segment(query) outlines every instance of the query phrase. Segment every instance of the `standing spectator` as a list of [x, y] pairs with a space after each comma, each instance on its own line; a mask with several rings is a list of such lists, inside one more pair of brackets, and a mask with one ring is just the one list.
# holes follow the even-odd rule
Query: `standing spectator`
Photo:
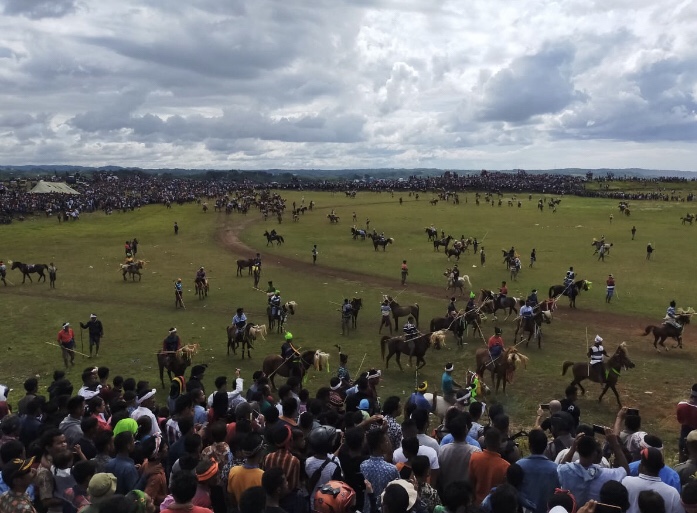
[[475, 504], [479, 505], [493, 487], [497, 486], [503, 483], [505, 478], [506, 472], [510, 464], [502, 458], [498, 451], [501, 445], [501, 434], [497, 429], [492, 427], [487, 430], [484, 436], [485, 448], [482, 452], [478, 452], [471, 455], [469, 465], [469, 479], [475, 491]]
[[639, 502], [639, 496], [641, 491], [648, 490], [653, 491], [659, 494], [663, 498], [666, 513], [682, 513], [683, 511], [680, 501], [680, 494], [672, 487], [662, 482], [658, 476], [659, 472], [664, 466], [662, 453], [657, 449], [650, 447], [642, 450], [638, 476], [628, 476], [623, 479], [622, 484], [628, 489], [630, 507], [627, 513], [640, 513]]
[[[530, 264], [529, 266], [531, 269], [536, 261], [536, 250], [537, 249], [533, 248], [530, 255]], [[475, 253], [476, 251], [476, 245], [475, 247]]]
[[[660, 470], [658, 476], [662, 482], [676, 489], [679, 493], [681, 489], [680, 477], [676, 471], [665, 464]], [[657, 449], [663, 454], [663, 444], [661, 439], [654, 435], [647, 434], [640, 440], [640, 447], [643, 449], [650, 447]], [[640, 459], [629, 463], [629, 476], [639, 476], [641, 462]]]
[[[280, 497], [282, 507], [285, 502], [292, 502], [298, 493], [300, 485], [300, 461], [290, 450], [290, 445], [292, 442], [292, 431], [290, 427], [286, 425], [280, 425], [273, 429], [268, 436], [273, 451], [266, 455], [262, 462], [261, 467], [265, 472], [272, 468], [281, 468], [286, 478], [286, 493]], [[349, 434], [347, 430], [347, 439]]]
[[101, 322], [94, 313], [92, 313], [88, 322], [84, 324], [80, 322], [81, 329], [88, 329], [89, 337], [89, 349], [90, 359], [92, 356], [93, 345], [95, 348], [95, 356], [98, 356], [100, 343], [100, 340], [103, 336], [103, 326]]
[[483, 245], [480, 250], [480, 263], [481, 267], [485, 267], [486, 256], [485, 251]]
[[440, 467], [438, 486], [443, 490], [449, 483], [468, 478], [470, 458], [475, 453], [480, 452], [480, 450], [467, 442], [466, 438], [471, 424], [468, 420], [469, 414], [463, 413], [459, 413], [457, 416], [448, 422], [449, 431], [453, 438], [453, 442], [440, 447], [438, 455], [439, 469]]
[[115, 494], [117, 483], [117, 478], [113, 474], [105, 473], [96, 473], [90, 480], [87, 488], [89, 496], [90, 504], [80, 511], [80, 513], [101, 513], [100, 508], [101, 504], [109, 500]]
[[259, 468], [260, 461], [264, 454], [264, 440], [258, 433], [252, 432], [245, 436], [240, 445], [241, 452], [245, 459], [243, 465], [233, 466], [229, 472], [227, 484], [227, 490], [230, 495], [232, 502], [236, 506], [239, 502], [243, 492], [247, 489], [254, 486], [260, 486], [261, 484], [264, 471]]
[[24, 381], [25, 396], [19, 400], [17, 405], [18, 409], [18, 414], [21, 416], [25, 415], [28, 403], [37, 397], [38, 389], [38, 380], [33, 377], [28, 379]]
[[[174, 502], [170, 507], [161, 510], [161, 513], [181, 513], [184, 511], [187, 513], [211, 513], [211, 509], [193, 505], [191, 502], [196, 494], [198, 487], [197, 477], [194, 474], [182, 472], [173, 477], [170, 486], [172, 495]], [[256, 510], [261, 512], [261, 509]]]
[[651, 243], [650, 242], [647, 244], [646, 253], [646, 260], [650, 260], [654, 249]]
[[102, 473], [111, 459], [111, 455], [114, 451], [114, 445], [113, 441], [114, 437], [112, 430], [102, 430], [97, 433], [94, 440], [94, 443], [97, 454], [93, 459], [96, 464], [96, 473]]
[[266, 507], [263, 513], [286, 513], [285, 509], [281, 508], [280, 499], [286, 495], [288, 490], [288, 485], [286, 477], [282, 469], [277, 467], [274, 467], [264, 472], [261, 485], [266, 493]]
[[156, 393], [156, 389], [149, 390], [143, 389], [138, 394], [138, 402], [137, 400], [138, 407], [131, 413], [131, 418], [137, 421], [142, 416], [148, 416], [152, 422], [150, 436], [161, 433], [161, 431], [153, 411], [155, 404], [154, 398]]
[[339, 459], [332, 454], [336, 432], [335, 428], [328, 426], [321, 426], [312, 430], [308, 437], [308, 441], [312, 454], [305, 462], [305, 471], [308, 478], [307, 485], [307, 489], [310, 495], [310, 508], [312, 508], [314, 503], [314, 496], [317, 490], [326, 483], [331, 480], [343, 480], [342, 470]]
[[312, 251], [313, 265], [316, 264], [317, 256], [318, 255], [317, 244], [313, 245]]
[[140, 477], [134, 461], [129, 455], [135, 450], [135, 443], [133, 435], [129, 430], [118, 434], [114, 438], [114, 443], [115, 457], [108, 462], [105, 467], [106, 472], [114, 475], [117, 479], [116, 493], [121, 494], [125, 494], [134, 489], [142, 489], [146, 479]]
[[606, 303], [610, 303], [612, 298], [614, 294], [615, 286], [615, 280], [612, 274], [609, 274], [608, 278], [606, 281], [606, 297], [605, 299]]
[[580, 420], [580, 409], [576, 402], [578, 398], [578, 388], [573, 385], [569, 385], [565, 390], [565, 398], [560, 401], [561, 411], [569, 413], [573, 418], [575, 427], [579, 426]]
[[57, 339], [61, 348], [62, 355], [64, 363], [66, 369], [74, 364], [75, 351], [74, 353], [75, 346], [74, 333], [69, 322], [65, 322], [62, 327], [57, 336]]
[[57, 268], [52, 261], [50, 263], [48, 268], [50, 284], [50, 288], [55, 288], [56, 277], [57, 273]]
[[2, 478], [9, 488], [9, 491], [0, 496], [0, 512], [5, 513], [36, 513], [30, 498], [26, 493], [36, 474], [32, 467], [35, 458], [26, 460], [20, 459], [14, 459], [4, 465], [2, 471]]
[[690, 398], [686, 401], [682, 401], [678, 403], [676, 413], [677, 421], [681, 426], [679, 447], [681, 455], [681, 461], [685, 460], [687, 456], [685, 448], [685, 441], [688, 434], [692, 431], [697, 429], [697, 383], [692, 385]]
[[405, 285], [406, 283], [407, 278], [408, 274], [408, 270], [407, 261], [405, 260], [404, 259], [401, 265], [401, 285]]
[[547, 437], [541, 429], [532, 429], [528, 435], [528, 443], [531, 455], [516, 462], [523, 470], [524, 474], [523, 481], [519, 490], [536, 505], [535, 513], [546, 513], [548, 500], [553, 495], [555, 490], [560, 485], [557, 470], [558, 465], [543, 455], [547, 445]]
[[[370, 451], [370, 458], [359, 465], [365, 479], [371, 483], [375, 494], [379, 497], [390, 482], [399, 479], [399, 473], [394, 465], [385, 461], [385, 454], [389, 453], [390, 442], [385, 433], [382, 429], [375, 429], [368, 432], [366, 437], [369, 451]], [[364, 506], [364, 508], [367, 512], [369, 509]], [[378, 498], [378, 508], [380, 501]]]
[[84, 415], [85, 407], [85, 401], [84, 397], [78, 395], [71, 398], [67, 403], [68, 415], [64, 418], [59, 427], [61, 432], [66, 436], [68, 447], [72, 448], [78, 443], [83, 434], [81, 427], [81, 421]]
[[430, 471], [430, 467], [428, 458], [424, 456], [416, 456], [411, 460], [411, 465], [414, 477], [416, 481], [416, 487], [420, 502], [425, 509], [427, 513], [433, 513], [435, 507], [441, 505], [441, 501], [437, 490], [429, 484]]
[[96, 464], [91, 461], [82, 460], [77, 462], [71, 469], [71, 474], [74, 479], [76, 484], [65, 491], [65, 499], [78, 511], [82, 508], [90, 504], [89, 498], [88, 487], [89, 482], [96, 472]]
[[177, 235], [178, 235], [179, 231], [179, 227], [177, 222], [175, 220], [174, 225], [174, 234]]
[[632, 236], [632, 240], [635, 240], [636, 228], [634, 225], [631, 230]]
[[674, 467], [674, 469], [678, 474], [680, 479], [680, 483], [682, 486], [686, 485], [697, 472], [697, 430], [694, 430], [689, 433], [685, 439], [685, 445], [688, 456], [688, 459]]
[[345, 433], [344, 442], [340, 448], [338, 454], [344, 477], [344, 482], [356, 492], [356, 510], [363, 510], [364, 506], [364, 499], [365, 481], [360, 466], [368, 457], [363, 450], [365, 445], [365, 431], [360, 427], [351, 427]]
[[[584, 504], [589, 500], [599, 500], [599, 492], [604, 483], [611, 480], [620, 481], [626, 477], [628, 472], [628, 464], [618, 438], [610, 429], [605, 429], [606, 439], [614, 453], [616, 462], [620, 468], [603, 468], [593, 462], [600, 457], [600, 448], [594, 438], [585, 434], [581, 434], [575, 438], [571, 448], [558, 468], [559, 481], [562, 488], [571, 491], [579, 504]], [[578, 451], [580, 461], [572, 462], [574, 454]]]
[[146, 439], [140, 444], [141, 450], [145, 458], [141, 468], [143, 474], [146, 478], [146, 483], [144, 487], [144, 492], [152, 499], [154, 504], [159, 507], [167, 494], [167, 481], [165, 471], [161, 461], [167, 456], [167, 445], [162, 440], [161, 434]]
[[400, 425], [395, 418], [400, 415], [400, 398], [397, 396], [391, 396], [386, 399], [382, 410], [383, 420], [387, 426], [387, 435], [392, 445], [392, 452], [401, 446], [402, 432]]

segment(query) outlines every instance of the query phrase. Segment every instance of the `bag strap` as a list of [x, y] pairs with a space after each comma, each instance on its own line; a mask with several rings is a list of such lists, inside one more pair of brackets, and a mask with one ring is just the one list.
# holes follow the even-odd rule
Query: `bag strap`
[[307, 485], [308, 487], [308, 491], [311, 496], [321, 477], [321, 474], [324, 469], [332, 460], [328, 456], [320, 467], [313, 473], [309, 480]]

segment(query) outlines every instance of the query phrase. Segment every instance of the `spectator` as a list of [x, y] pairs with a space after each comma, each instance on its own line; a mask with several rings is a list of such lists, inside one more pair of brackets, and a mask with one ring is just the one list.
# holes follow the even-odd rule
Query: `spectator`
[[400, 398], [397, 396], [389, 396], [386, 400], [383, 406], [382, 414], [384, 421], [387, 425], [387, 434], [392, 445], [392, 452], [401, 446], [402, 434], [401, 428], [396, 419], [399, 415], [401, 409], [400, 404]]
[[[560, 486], [572, 492], [579, 504], [584, 504], [590, 500], [598, 500], [600, 490], [604, 483], [610, 480], [620, 481], [627, 476], [628, 465], [618, 439], [610, 429], [606, 429], [606, 439], [614, 452], [616, 461], [620, 468], [603, 468], [593, 462], [600, 459], [600, 448], [594, 438], [584, 434], [580, 434], [575, 438], [570, 450], [565, 457], [564, 461], [558, 468]], [[573, 456], [577, 451], [579, 455], [579, 462], [572, 462]]]
[[81, 421], [84, 415], [85, 409], [85, 401], [84, 397], [78, 395], [70, 398], [67, 405], [69, 414], [64, 418], [59, 427], [66, 437], [68, 445], [71, 448], [80, 441], [83, 435], [81, 427]]
[[265, 510], [266, 504], [266, 494], [264, 488], [261, 486], [254, 486], [244, 491], [240, 500], [239, 507], [239, 513], [258, 513], [261, 511]]
[[[612, 480], [607, 482], [601, 487], [599, 495], [601, 503], [619, 508], [622, 512], [626, 512], [630, 508], [628, 491], [624, 485], [617, 481]], [[597, 513], [611, 513], [605, 511], [605, 509], [610, 510], [610, 508], [605, 508], [605, 506], [598, 506], [598, 510]]]
[[[365, 480], [360, 467], [362, 463], [368, 459], [368, 454], [364, 452], [365, 436], [365, 431], [360, 427], [353, 427], [346, 430], [344, 438], [344, 442], [339, 450], [338, 455], [344, 476], [344, 482], [354, 490], [356, 495], [355, 508], [361, 512], [364, 508], [364, 500]], [[389, 402], [388, 398], [385, 404]], [[391, 458], [392, 452], [389, 453]]]
[[499, 414], [494, 418], [492, 423], [494, 428], [498, 429], [501, 434], [502, 442], [499, 452], [504, 459], [510, 463], [514, 463], [520, 459], [520, 452], [515, 441], [510, 438], [509, 431], [510, 420], [508, 415], [504, 414]]
[[314, 503], [314, 496], [318, 488], [331, 480], [343, 481], [343, 477], [340, 462], [337, 457], [330, 453], [333, 449], [336, 435], [336, 429], [328, 426], [321, 426], [318, 428], [313, 429], [308, 437], [308, 441], [312, 455], [305, 461], [305, 472], [308, 477], [307, 485], [307, 489], [310, 495], [310, 508]]
[[[619, 410], [614, 425], [614, 431], [619, 437], [620, 442], [629, 455], [631, 461], [639, 460], [639, 453], [641, 449], [640, 444], [646, 433], [641, 430], [641, 417], [638, 415], [627, 415], [628, 408], [624, 407]], [[624, 429], [621, 429], [622, 424], [624, 424]]]
[[697, 430], [694, 430], [687, 434], [685, 441], [685, 447], [689, 458], [684, 462], [677, 465], [675, 469], [679, 476], [681, 486], [686, 485], [697, 472]]
[[10, 513], [32, 513], [36, 511], [33, 506], [30, 497], [26, 494], [27, 490], [35, 476], [35, 472], [32, 467], [35, 458], [28, 459], [30, 460], [13, 459], [4, 465], [2, 469], [2, 478], [9, 488], [9, 491], [0, 496], [0, 511]]
[[114, 475], [117, 479], [116, 493], [123, 495], [134, 489], [143, 489], [145, 480], [140, 477], [134, 461], [130, 456], [133, 452], [135, 448], [135, 441], [133, 435], [129, 430], [118, 434], [114, 438], [114, 443], [115, 457], [108, 462], [105, 467], [106, 472]]
[[162, 461], [167, 455], [167, 446], [162, 440], [161, 435], [156, 435], [148, 438], [141, 443], [141, 449], [145, 459], [142, 465], [141, 470], [146, 480], [144, 491], [152, 500], [155, 506], [159, 507], [168, 492], [166, 476]]
[[477, 441], [483, 434], [484, 428], [479, 422], [484, 411], [484, 404], [478, 401], [476, 401], [469, 404], [469, 412], [472, 423], [469, 434], [468, 435], [472, 440]]
[[[473, 511], [472, 509], [475, 497], [473, 488], [470, 482], [466, 480], [452, 482], [444, 488], [441, 498], [443, 504], [445, 508], [443, 513], [456, 513]], [[436, 508], [436, 512], [440, 513], [439, 508]]]
[[266, 496], [266, 507], [263, 513], [286, 513], [286, 510], [280, 507], [280, 499], [286, 496], [288, 491], [288, 483], [282, 468], [274, 467], [265, 471], [262, 479], [262, 483]]
[[421, 445], [425, 445], [433, 449], [438, 453], [439, 447], [438, 442], [434, 439], [426, 434], [429, 424], [429, 410], [417, 409], [412, 413], [411, 417], [414, 421], [417, 431], [417, 437]]
[[259, 468], [260, 461], [264, 454], [264, 439], [257, 433], [252, 432], [246, 435], [242, 441], [240, 448], [244, 458], [244, 465], [233, 466], [229, 472], [227, 484], [227, 490], [233, 505], [238, 505], [244, 491], [248, 488], [261, 485], [262, 478], [264, 471]]
[[153, 411], [155, 407], [155, 402], [154, 398], [156, 393], [156, 389], [146, 390], [148, 389], [143, 389], [138, 392], [138, 398], [137, 402], [138, 406], [131, 414], [131, 418], [137, 421], [142, 416], [146, 416], [150, 418], [152, 425], [150, 434], [151, 436], [161, 432], [159, 425]]
[[549, 442], [545, 450], [544, 455], [551, 460], [554, 461], [558, 453], [565, 449], [569, 448], [572, 444], [574, 439], [571, 433], [574, 427], [574, 422], [573, 418], [569, 413], [563, 412], [554, 413], [550, 418], [550, 423], [553, 440]]
[[406, 462], [408, 458], [407, 452], [412, 456], [421, 455], [428, 456], [431, 469], [431, 484], [433, 485], [438, 482], [440, 472], [440, 468], [438, 460], [438, 453], [431, 448], [423, 445], [420, 445], [416, 436], [416, 430], [412, 420], [402, 422], [402, 430], [404, 434], [401, 447], [393, 453], [393, 458], [392, 460], [395, 465]]
[[[516, 463], [509, 465], [506, 474], [505, 483], [495, 488], [483, 501], [481, 507], [485, 512], [507, 511], [504, 504], [515, 504], [524, 513], [535, 513], [538, 506], [520, 491], [524, 477], [524, 470]], [[511, 499], [501, 500], [505, 497], [514, 497], [516, 498], [515, 503]], [[510, 511], [516, 511], [515, 509]]]
[[198, 483], [196, 494], [192, 500], [193, 505], [211, 509], [216, 513], [220, 512], [225, 513], [227, 509], [224, 493], [220, 484], [218, 464], [214, 459], [204, 459], [198, 463], [195, 473]]
[[496, 488], [487, 499], [489, 499], [489, 503], [486, 507], [482, 506], [483, 511], [495, 513], [529, 513], [532, 509], [523, 507], [520, 502], [517, 490], [511, 485], [504, 483]]
[[549, 499], [559, 485], [559, 479], [556, 464], [543, 455], [547, 445], [547, 438], [541, 429], [532, 429], [528, 435], [528, 444], [531, 455], [516, 462], [524, 471], [523, 482], [520, 487], [520, 491], [536, 505], [535, 513], [547, 513], [546, 507]]
[[639, 506], [639, 493], [645, 490], [650, 490], [659, 494], [665, 503], [665, 511], [668, 513], [682, 513], [682, 508], [680, 504], [680, 494], [672, 487], [662, 482], [659, 477], [659, 472], [664, 467], [663, 458], [661, 451], [653, 447], [649, 447], [641, 450], [641, 457], [638, 477], [630, 476], [626, 477], [622, 480], [622, 484], [627, 488], [629, 497], [630, 508], [628, 513], [638, 513], [643, 511]]
[[415, 456], [411, 462], [412, 469], [416, 483], [416, 488], [420, 503], [427, 513], [433, 513], [435, 507], [440, 505], [441, 501], [438, 492], [429, 484], [430, 470], [430, 466], [428, 458], [424, 456]]
[[180, 473], [174, 476], [170, 485], [172, 496], [175, 503], [166, 509], [161, 510], [161, 513], [181, 513], [183, 509], [188, 513], [212, 513], [210, 509], [193, 505], [191, 502], [196, 493], [198, 484], [195, 475], [188, 473]]
[[83, 460], [78, 462], [72, 467], [71, 472], [73, 478], [76, 484], [65, 491], [65, 499], [78, 511], [82, 508], [90, 504], [89, 499], [88, 484], [96, 472], [96, 464], [91, 461]]
[[473, 453], [482, 452], [477, 448], [467, 442], [466, 438], [469, 431], [470, 425], [468, 421], [469, 414], [463, 413], [458, 413], [448, 424], [450, 432], [453, 438], [454, 442], [440, 447], [438, 455], [438, 462], [440, 470], [438, 487], [444, 488], [451, 482], [468, 479], [470, 459]]
[[80, 447], [80, 449], [87, 459], [94, 459], [97, 455], [97, 451], [94, 443], [94, 439], [98, 432], [98, 420], [94, 417], [84, 417], [79, 424], [82, 432], [82, 436], [77, 443]]
[[[449, 426], [452, 419], [459, 415], [464, 413], [459, 408], [452, 406], [447, 409], [444, 419], [443, 429], [442, 427], [437, 428], [436, 432], [447, 433], [440, 441], [440, 447], [453, 442], [453, 438], [452, 433], [449, 432]], [[476, 438], [472, 438], [468, 432], [466, 440], [469, 444], [479, 449], [482, 449]], [[465, 413], [469, 426], [470, 424], [471, 418], [469, 414]]]
[[[385, 461], [385, 455], [389, 453], [391, 446], [385, 432], [381, 429], [377, 429], [368, 431], [366, 438], [370, 455], [369, 459], [361, 463], [360, 469], [363, 474], [364, 478], [370, 482], [375, 493], [378, 498], [377, 507], [381, 506], [379, 497], [389, 482], [399, 479], [399, 474], [394, 464]], [[370, 510], [363, 505], [366, 512]]]
[[[676, 489], [679, 493], [681, 489], [680, 481], [680, 477], [677, 472], [665, 464], [659, 472], [658, 476], [662, 482]], [[640, 444], [642, 449], [649, 447], [657, 448], [663, 455], [663, 444], [661, 439], [654, 435], [650, 435], [646, 434]], [[636, 461], [629, 463], [629, 476], [638, 476], [639, 474], [640, 461]]]
[[[638, 508], [638, 513], [667, 513], [668, 509], [664, 499], [660, 494], [652, 490], [644, 490], [639, 493], [637, 502]], [[679, 510], [672, 510], [678, 513], [683, 513]]]
[[560, 401], [561, 407], [561, 411], [569, 413], [573, 417], [574, 421], [574, 426], [577, 427], [580, 422], [580, 408], [576, 403], [578, 396], [578, 389], [575, 385], [571, 385], [566, 388], [565, 393], [565, 398]]
[[27, 412], [27, 408], [28, 404], [36, 398], [38, 393], [38, 380], [35, 377], [29, 378], [24, 382], [25, 396], [21, 398], [18, 402], [17, 406], [18, 410], [18, 415], [21, 416], [25, 415]]
[[[584, 433], [588, 436], [594, 437], [595, 435], [592, 425], [580, 424], [578, 427], [578, 434]], [[570, 449], [564, 449], [560, 453], [559, 451], [554, 463], [561, 464], [564, 460]], [[611, 466], [607, 459], [601, 454], [600, 459], [597, 463], [604, 468], [610, 468]], [[571, 461], [576, 462], [579, 460], [579, 456], [578, 452], [573, 454]]]
[[687, 455], [685, 445], [685, 439], [690, 432], [697, 429], [697, 383], [694, 383], [691, 389], [691, 397], [686, 401], [682, 401], [677, 404], [676, 417], [679, 424], [681, 425], [679, 446], [682, 460], [686, 459]]
[[44, 427], [42, 420], [42, 411], [45, 403], [45, 399], [41, 397], [37, 397], [28, 403], [26, 407], [26, 414], [22, 417], [21, 422], [20, 441], [27, 447], [34, 441], [40, 438], [40, 432]]
[[690, 480], [683, 488], [681, 494], [681, 503], [685, 509], [686, 513], [693, 513], [697, 512], [697, 480]]
[[111, 459], [111, 455], [114, 451], [113, 437], [114, 438], [113, 432], [109, 430], [110, 431], [101, 431], [96, 434], [94, 441], [95, 447], [97, 454], [93, 459], [96, 465], [96, 473], [102, 473]]
[[[22, 460], [26, 460], [26, 452], [24, 446], [18, 441], [11, 441], [0, 448], [0, 459], [8, 463], [17, 459]], [[9, 484], [5, 482], [0, 472], [0, 494], [4, 494], [11, 489]], [[26, 491], [26, 493], [33, 502], [35, 497], [34, 492], [34, 485], [30, 484]]]
[[90, 480], [88, 486], [88, 492], [90, 504], [80, 511], [80, 513], [100, 513], [100, 507], [114, 495], [117, 484], [117, 478], [113, 474], [105, 473], [96, 473]]
[[2, 423], [0, 425], [0, 432], [3, 434], [0, 438], [0, 447], [9, 441], [15, 441], [19, 440], [21, 428], [21, 421], [19, 417], [15, 415], [8, 415], [2, 419]]
[[504, 482], [505, 474], [510, 464], [502, 458], [499, 451], [501, 444], [501, 432], [497, 429], [491, 426], [484, 434], [485, 446], [484, 451], [471, 454], [469, 465], [469, 479], [475, 491], [475, 502], [478, 506], [483, 500], [492, 488]]
[[53, 476], [53, 461], [56, 456], [67, 450], [67, 442], [64, 434], [57, 429], [51, 429], [45, 432], [41, 440], [42, 458], [34, 482], [41, 505], [48, 513], [62, 513], [63, 509], [63, 500], [56, 497], [57, 488], [55, 480]]
[[392, 482], [387, 485], [382, 495], [382, 513], [398, 513], [411, 511], [415, 506], [417, 499], [417, 493], [413, 485], [409, 482], [403, 479], [399, 479]]

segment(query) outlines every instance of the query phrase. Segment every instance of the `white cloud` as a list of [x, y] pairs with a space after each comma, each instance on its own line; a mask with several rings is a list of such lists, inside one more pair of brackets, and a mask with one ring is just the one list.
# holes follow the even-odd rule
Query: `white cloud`
[[155, 0], [86, 3], [75, 0], [0, 0], [0, 117], [0, 163], [62, 163], [231, 168], [386, 167], [535, 168], [588, 166], [692, 169], [694, 158], [690, 145], [697, 137], [697, 36], [693, 30], [697, 9], [694, 2], [671, 0], [658, 4], [644, 0], [570, 1], [528, 0], [512, 3], [400, 0], [259, 0], [174, 2]]

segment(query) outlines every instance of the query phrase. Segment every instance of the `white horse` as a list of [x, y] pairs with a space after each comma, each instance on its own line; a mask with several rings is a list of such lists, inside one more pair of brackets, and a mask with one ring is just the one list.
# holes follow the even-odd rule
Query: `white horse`
[[471, 282], [468, 275], [462, 275], [458, 277], [457, 281], [454, 280], [454, 275], [451, 270], [450, 272], [446, 271], [447, 272], [443, 274], [447, 277], [447, 285], [446, 290], [453, 289], [459, 289], [461, 295], [464, 295], [464, 289], [466, 285], [470, 291], [472, 288]]
[[249, 330], [249, 338], [254, 341], [260, 336], [262, 340], [266, 340], [265, 337], [267, 334], [267, 326], [264, 324], [260, 325], [253, 325]]

